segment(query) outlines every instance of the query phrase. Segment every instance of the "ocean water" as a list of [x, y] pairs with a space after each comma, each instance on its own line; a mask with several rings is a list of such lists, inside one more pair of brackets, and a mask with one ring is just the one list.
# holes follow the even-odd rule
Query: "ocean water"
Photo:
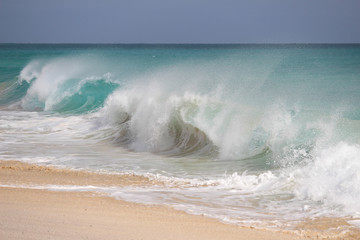
[[[93, 189], [120, 199], [148, 204], [166, 205], [192, 213], [214, 217], [226, 222], [263, 227], [291, 228], [303, 220], [324, 217], [338, 217], [348, 219], [350, 223], [360, 218], [360, 45], [58, 45], [34, 45], [0, 44], [0, 159], [20, 161], [37, 164], [122, 174], [135, 174], [162, 181], [164, 185], [120, 187], [84, 187], [68, 186], [69, 190]], [[66, 185], [51, 188], [66, 189]]]

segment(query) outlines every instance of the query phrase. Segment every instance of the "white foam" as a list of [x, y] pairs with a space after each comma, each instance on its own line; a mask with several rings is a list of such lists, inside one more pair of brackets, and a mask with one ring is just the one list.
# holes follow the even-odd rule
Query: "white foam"
[[321, 202], [333, 208], [337, 208], [345, 214], [355, 215], [359, 215], [360, 211], [360, 204], [359, 200], [360, 194], [360, 146], [346, 143], [347, 142], [341, 142], [333, 146], [319, 150], [313, 162], [311, 163], [303, 169], [296, 171], [297, 184], [296, 191], [295, 191], [298, 197], [303, 199], [308, 198], [312, 200]]

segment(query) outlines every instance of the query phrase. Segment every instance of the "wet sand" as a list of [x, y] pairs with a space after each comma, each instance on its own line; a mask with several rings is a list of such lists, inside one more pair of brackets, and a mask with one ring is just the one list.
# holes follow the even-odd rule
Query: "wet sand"
[[246, 228], [228, 224], [224, 224], [214, 219], [192, 215], [165, 207], [131, 203], [118, 200], [92, 192], [59, 192], [26, 188], [26, 186], [51, 184], [62, 185], [126, 186], [131, 185], [162, 184], [157, 182], [153, 182], [143, 177], [128, 175], [117, 175], [101, 174], [37, 166], [14, 161], [0, 161], [0, 168], [0, 226], [0, 239], [34, 239], [38, 240], [45, 239], [126, 239], [163, 240], [204, 239], [208, 240], [217, 239], [249, 239], [253, 240], [262, 239], [270, 240], [315, 239], [360, 239], [357, 232], [345, 232], [340, 235], [326, 235], [320, 234], [313, 230], [306, 231], [302, 229], [294, 232], [261, 230], [252, 228]]

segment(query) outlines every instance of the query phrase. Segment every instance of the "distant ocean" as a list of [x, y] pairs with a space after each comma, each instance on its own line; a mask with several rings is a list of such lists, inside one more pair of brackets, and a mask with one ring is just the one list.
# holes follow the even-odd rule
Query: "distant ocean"
[[110, 173], [129, 173], [163, 181], [164, 185], [109, 188], [105, 187], [99, 190], [124, 200], [143, 203], [164, 205], [246, 226], [291, 228], [301, 221], [318, 217], [334, 217], [348, 219], [350, 224], [360, 225], [360, 45], [70, 45], [0, 44], [0, 159]]

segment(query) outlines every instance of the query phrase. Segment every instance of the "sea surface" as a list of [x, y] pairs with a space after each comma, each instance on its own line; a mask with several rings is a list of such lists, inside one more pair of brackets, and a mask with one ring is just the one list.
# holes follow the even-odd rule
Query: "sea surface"
[[149, 204], [159, 204], [219, 219], [225, 222], [270, 228], [291, 228], [305, 219], [328, 217], [345, 218], [351, 224], [360, 225], [360, 45], [144, 45], [0, 44], [0, 159], [108, 173], [133, 174], [161, 181], [163, 185], [92, 188], [123, 200]]

